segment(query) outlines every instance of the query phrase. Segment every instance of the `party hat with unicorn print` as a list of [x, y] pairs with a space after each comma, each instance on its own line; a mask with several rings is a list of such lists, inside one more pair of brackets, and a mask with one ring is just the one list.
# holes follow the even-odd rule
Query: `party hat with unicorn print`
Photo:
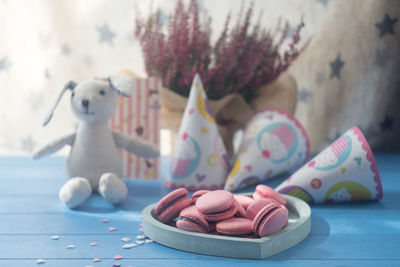
[[165, 186], [171, 188], [184, 187], [190, 190], [207, 189], [222, 189], [229, 170], [229, 163], [227, 153], [222, 139], [218, 130], [216, 122], [212, 113], [199, 75], [195, 74], [187, 104], [181, 123], [172, 157], [172, 162], [166, 179]]
[[371, 150], [363, 134], [356, 126], [349, 130], [290, 177], [275, 189], [281, 193], [289, 194], [300, 198], [309, 203], [320, 203], [343, 202], [380, 199], [383, 195], [381, 182], [375, 160]]

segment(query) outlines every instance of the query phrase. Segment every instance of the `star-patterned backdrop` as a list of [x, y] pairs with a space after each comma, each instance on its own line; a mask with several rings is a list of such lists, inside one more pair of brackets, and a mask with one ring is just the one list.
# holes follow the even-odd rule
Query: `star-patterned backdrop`
[[[46, 0], [33, 1], [27, 0], [0, 0], [0, 102], [0, 152], [13, 153], [20, 151], [30, 152], [38, 145], [73, 130], [77, 125], [69, 107], [69, 97], [64, 97], [51, 122], [45, 129], [40, 126], [43, 116], [53, 96], [66, 82], [72, 79], [77, 81], [114, 74], [123, 69], [128, 69], [140, 75], [145, 76], [143, 59], [140, 46], [133, 34], [135, 17], [138, 10], [143, 16], [155, 11], [166, 25], [175, 5], [175, 0], [154, 0], [150, 10], [151, 1], [65, 0], [56, 1]], [[400, 0], [296, 0], [270, 1], [254, 0], [256, 14], [263, 13], [260, 22], [264, 27], [281, 31], [286, 23], [289, 27], [288, 36], [292, 35], [302, 19], [306, 25], [302, 35], [304, 40], [311, 39], [309, 46], [289, 70], [297, 81], [299, 93], [296, 114], [309, 133], [313, 151], [318, 151], [354, 125], [360, 127], [375, 150], [400, 150], [400, 88], [400, 21]], [[226, 16], [229, 12], [235, 16], [242, 8], [242, 0], [198, 0], [200, 11], [208, 14], [213, 18], [212, 25], [214, 36], [221, 31]]]

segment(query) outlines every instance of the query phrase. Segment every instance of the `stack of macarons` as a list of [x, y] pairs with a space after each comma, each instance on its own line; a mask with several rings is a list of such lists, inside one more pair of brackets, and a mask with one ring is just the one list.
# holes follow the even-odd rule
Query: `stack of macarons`
[[153, 211], [155, 217], [160, 221], [166, 223], [170, 223], [176, 219], [176, 227], [187, 231], [203, 233], [216, 234], [228, 236], [249, 238], [256, 237], [263, 237], [280, 231], [288, 222], [288, 211], [285, 198], [275, 190], [265, 185], [258, 185], [252, 197], [244, 195], [235, 195], [228, 191], [224, 190], [217, 190], [213, 191], [205, 190], [195, 191], [190, 199], [188, 196], [188, 192], [185, 188], [176, 189], [164, 197], [158, 202]]

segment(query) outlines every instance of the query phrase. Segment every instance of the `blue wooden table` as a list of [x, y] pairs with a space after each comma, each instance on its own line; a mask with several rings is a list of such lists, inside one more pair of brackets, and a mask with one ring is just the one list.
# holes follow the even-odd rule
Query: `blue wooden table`
[[[36, 260], [42, 257], [46, 262], [39, 266], [111, 266], [118, 261], [123, 266], [244, 266], [252, 265], [273, 266], [295, 265], [304, 266], [334, 265], [347, 266], [400, 266], [400, 154], [377, 154], [376, 157], [383, 184], [384, 196], [382, 200], [364, 203], [325, 205], [312, 205], [312, 232], [303, 242], [286, 251], [264, 260], [244, 260], [209, 256], [178, 251], [155, 243], [145, 243], [129, 249], [123, 249], [122, 237], [130, 237], [134, 243], [140, 232], [141, 210], [149, 204], [155, 202], [168, 192], [159, 181], [128, 180], [129, 197], [123, 204], [113, 207], [98, 196], [92, 196], [90, 200], [78, 210], [70, 210], [61, 205], [58, 199], [58, 191], [65, 181], [63, 174], [65, 158], [56, 157], [35, 161], [22, 157], [0, 157], [0, 266], [38, 266]], [[266, 184], [276, 187], [284, 178], [277, 178]], [[162, 168], [165, 172], [168, 159], [164, 159]], [[124, 259], [114, 260], [114, 255], [121, 255]], [[94, 263], [92, 258], [100, 258], [101, 262]], [[109, 231], [108, 227], [116, 227], [116, 231]], [[55, 235], [59, 235], [58, 241], [51, 239]], [[96, 242], [98, 246], [90, 246], [90, 242]], [[75, 249], [68, 249], [67, 245], [74, 245]], [[108, 218], [108, 223], [101, 222]]]

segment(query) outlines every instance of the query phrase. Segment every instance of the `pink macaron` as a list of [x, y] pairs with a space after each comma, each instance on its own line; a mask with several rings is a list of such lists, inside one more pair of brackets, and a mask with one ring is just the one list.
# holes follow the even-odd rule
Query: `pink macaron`
[[237, 210], [236, 214], [235, 215], [236, 217], [240, 217], [244, 218], [246, 215], [246, 211], [240, 203], [235, 199], [235, 203]]
[[237, 212], [237, 208], [235, 200], [233, 195], [231, 192], [224, 190], [214, 190], [216, 191], [211, 191], [203, 195], [197, 200], [195, 205], [199, 211], [204, 217], [208, 221], [218, 221], [230, 218]]
[[191, 205], [192, 201], [191, 199], [187, 197], [188, 191], [182, 187], [171, 192], [162, 198], [156, 205], [154, 209], [154, 212], [157, 217], [159, 221], [166, 223], [172, 221], [179, 213], [183, 209]]
[[267, 198], [271, 198], [279, 202], [280, 204], [285, 205], [286, 205], [286, 201], [284, 197], [279, 193], [273, 189], [265, 185], [260, 184], [255, 188], [255, 192], [253, 193], [253, 197], [254, 199]]
[[196, 203], [197, 199], [203, 195], [211, 191], [209, 190], [199, 190], [193, 193], [191, 198], [192, 198], [193, 203]]
[[198, 212], [197, 208], [193, 205], [187, 207], [181, 211], [177, 220], [176, 224], [177, 228], [192, 232], [207, 233], [209, 230], [209, 225], [202, 215]]
[[281, 230], [286, 224], [288, 220], [288, 210], [284, 208], [279, 204], [275, 203], [271, 203], [266, 206], [260, 210], [253, 220], [252, 227], [253, 232], [257, 234], [258, 236], [263, 237], [277, 232]]
[[250, 220], [253, 220], [260, 210], [269, 204], [274, 203], [281, 205], [281, 204], [274, 200], [269, 198], [261, 198], [263, 199], [258, 199], [254, 200], [254, 202], [250, 204], [246, 211], [245, 219], [246, 218]]
[[255, 236], [252, 229], [252, 221], [245, 218], [237, 218], [233, 217], [235, 218], [230, 218], [216, 223], [216, 231], [221, 235], [231, 236], [236, 237], [250, 238]]
[[249, 205], [254, 201], [254, 199], [250, 197], [245, 195], [235, 194], [234, 196], [235, 200], [239, 202], [243, 207], [246, 210]]

